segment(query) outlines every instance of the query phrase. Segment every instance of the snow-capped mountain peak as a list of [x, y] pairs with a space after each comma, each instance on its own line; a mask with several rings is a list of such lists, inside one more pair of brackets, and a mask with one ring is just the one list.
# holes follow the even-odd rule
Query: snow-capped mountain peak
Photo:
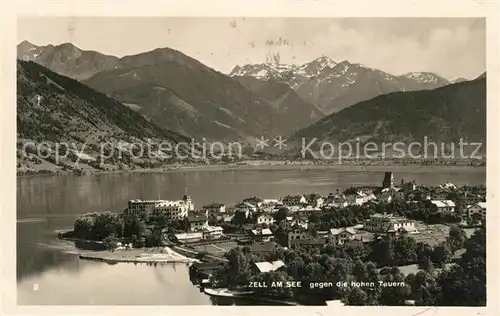
[[425, 84], [438, 83], [445, 83], [448, 81], [447, 80], [433, 73], [427, 72], [411, 72], [404, 74], [403, 77]]

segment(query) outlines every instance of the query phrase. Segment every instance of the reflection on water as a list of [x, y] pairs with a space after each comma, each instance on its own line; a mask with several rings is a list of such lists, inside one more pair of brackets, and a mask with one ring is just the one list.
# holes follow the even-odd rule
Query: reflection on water
[[[323, 194], [334, 192], [337, 187], [344, 188], [356, 185], [379, 185], [386, 170], [382, 168], [361, 172], [353, 166], [354, 169], [281, 170], [267, 171], [252, 170], [208, 171], [138, 174], [120, 174], [74, 177], [44, 177], [20, 178], [17, 182], [17, 273], [19, 304], [104, 304], [115, 305], [142, 304], [151, 305], [236, 305], [257, 304], [249, 301], [209, 298], [192, 285], [185, 265], [170, 265], [153, 268], [145, 265], [121, 264], [111, 265], [80, 260], [72, 252], [75, 248], [57, 240], [57, 230], [70, 228], [78, 215], [88, 212], [98, 212], [108, 210], [119, 212], [125, 207], [128, 200], [134, 198], [150, 198], [179, 199], [186, 189], [198, 206], [215, 201], [232, 204], [248, 196], [274, 197], [283, 196], [288, 194], [316, 192]], [[452, 182], [458, 184], [485, 184], [485, 168], [439, 168], [393, 167], [397, 182], [401, 178], [431, 185]], [[34, 290], [34, 284], [38, 284], [38, 290]]]

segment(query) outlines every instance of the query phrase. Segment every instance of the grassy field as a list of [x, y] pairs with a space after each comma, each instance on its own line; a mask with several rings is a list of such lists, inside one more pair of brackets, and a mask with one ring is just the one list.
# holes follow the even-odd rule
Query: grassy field
[[217, 256], [221, 256], [225, 253], [229, 251], [231, 249], [237, 246], [237, 243], [232, 241], [228, 241], [228, 242], [206, 245], [195, 246], [193, 247], [196, 251], [201, 252], [206, 252], [209, 254]]

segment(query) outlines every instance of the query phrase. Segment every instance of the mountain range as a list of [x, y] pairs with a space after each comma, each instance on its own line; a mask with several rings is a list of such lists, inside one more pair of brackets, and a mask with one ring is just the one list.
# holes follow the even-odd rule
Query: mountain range
[[287, 135], [307, 126], [323, 116], [317, 108], [296, 95], [292, 89], [284, 85], [275, 85], [278, 89], [265, 88], [251, 89], [244, 86], [241, 82], [208, 67], [196, 60], [178, 51], [166, 47], [135, 55], [118, 58], [90, 51], [82, 50], [68, 43], [56, 46], [38, 46], [23, 41], [18, 47], [18, 58], [32, 60], [58, 73], [81, 81], [85, 84], [118, 100], [131, 108], [148, 117], [155, 123], [184, 135], [200, 139], [252, 141], [256, 137], [280, 134]]
[[[34, 61], [36, 63], [18, 63], [18, 102], [19, 137], [40, 140], [69, 136], [77, 129], [76, 138], [86, 141], [91, 134], [106, 136], [98, 126], [107, 125], [113, 139], [136, 137], [168, 138], [174, 141], [183, 136], [214, 141], [238, 141], [253, 144], [256, 138], [292, 135], [293, 140], [318, 134], [318, 138], [340, 141], [357, 138], [378, 140], [391, 139], [411, 140], [419, 138], [425, 129], [431, 137], [442, 139], [455, 139], [458, 134], [471, 138], [483, 138], [485, 125], [485, 82], [486, 72], [474, 81], [458, 78], [450, 82], [437, 74], [426, 72], [411, 72], [398, 76], [348, 61], [336, 62], [324, 56], [301, 65], [289, 65], [272, 62], [252, 65], [236, 66], [227, 76], [174, 49], [162, 48], [120, 58], [78, 48], [71, 44], [39, 46], [23, 41], [18, 47], [18, 59]], [[43, 91], [43, 84], [52, 88], [43, 98], [66, 105], [70, 114], [50, 113], [48, 108], [41, 112], [33, 107], [34, 91], [25, 87], [36, 86]], [[114, 121], [108, 121], [108, 113], [102, 106], [109, 106]], [[89, 130], [86, 134], [76, 128], [75, 122]], [[26, 72], [40, 75], [25, 77]], [[474, 129], [467, 120], [479, 125]], [[86, 104], [77, 109], [73, 104]], [[138, 122], [130, 123], [131, 117]]]
[[[409, 91], [433, 89], [452, 83], [446, 79], [436, 74], [428, 72], [412, 72], [399, 76], [392, 75], [383, 71], [367, 67], [360, 64], [350, 62], [346, 60], [338, 63], [324, 56], [303, 65], [291, 65], [274, 63], [252, 64], [241, 66], [237, 66], [231, 71], [230, 76], [237, 78], [251, 77], [263, 81], [277, 81], [286, 83], [303, 99], [314, 104], [325, 114], [331, 114], [356, 103], [367, 100], [382, 94], [399, 91]], [[462, 78], [458, 80], [466, 80]]]

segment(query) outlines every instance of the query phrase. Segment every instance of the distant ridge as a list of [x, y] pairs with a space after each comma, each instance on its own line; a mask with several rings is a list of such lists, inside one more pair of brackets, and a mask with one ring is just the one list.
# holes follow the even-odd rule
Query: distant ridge
[[446, 85], [451, 83], [442, 77], [431, 72], [410, 72], [401, 76], [394, 76], [383, 71], [347, 61], [336, 62], [327, 57], [323, 56], [310, 62], [300, 65], [292, 65], [276, 63], [268, 63], [237, 66], [231, 71], [230, 76], [238, 78], [252, 77], [262, 81], [279, 81], [287, 84], [303, 99], [315, 105], [321, 111], [326, 114], [339, 111], [346, 107], [371, 98], [384, 94], [399, 91], [408, 91], [432, 89]]
[[425, 137], [434, 141], [458, 144], [460, 140], [486, 143], [486, 78], [482, 76], [478, 79], [449, 85], [433, 90], [428, 90], [405, 92], [396, 92], [379, 96], [370, 100], [361, 102], [324, 118], [306, 128], [299, 131], [290, 138], [299, 147], [302, 139], [310, 139], [317, 138], [318, 142], [326, 141], [335, 143], [340, 142], [352, 142], [358, 139], [363, 143], [371, 141], [380, 144], [384, 142], [400, 142], [409, 143], [414, 141], [423, 142]]

